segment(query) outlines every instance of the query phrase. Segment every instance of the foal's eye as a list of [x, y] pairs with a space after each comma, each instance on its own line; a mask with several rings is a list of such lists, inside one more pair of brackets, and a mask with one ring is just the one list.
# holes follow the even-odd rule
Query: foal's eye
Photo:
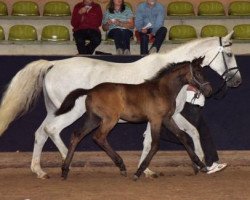
[[200, 78], [201, 76], [201, 74], [197, 72], [196, 75], [196, 77]]

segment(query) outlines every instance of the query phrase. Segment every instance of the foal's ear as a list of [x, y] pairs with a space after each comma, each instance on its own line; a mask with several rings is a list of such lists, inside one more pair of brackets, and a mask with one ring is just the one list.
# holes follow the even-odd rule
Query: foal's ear
[[201, 56], [203, 57], [196, 58], [192, 61], [192, 65], [196, 66], [200, 66], [202, 64], [205, 57], [206, 56]]

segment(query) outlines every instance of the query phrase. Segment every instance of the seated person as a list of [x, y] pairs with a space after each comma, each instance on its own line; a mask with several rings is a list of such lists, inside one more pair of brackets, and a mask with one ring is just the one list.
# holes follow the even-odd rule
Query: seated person
[[[154, 0], [146, 0], [146, 2], [141, 3], [138, 7], [136, 13], [135, 22], [135, 26], [138, 31], [139, 31], [140, 39], [140, 54], [142, 54], [155, 53], [159, 51], [162, 44], [166, 36], [167, 30], [166, 26], [165, 28], [164, 26], [165, 14], [165, 10], [163, 5], [159, 3]], [[148, 52], [148, 47], [150, 35], [154, 37], [154, 41], [149, 51]]]
[[[83, 1], [75, 5], [73, 12], [71, 22], [72, 27], [73, 25], [73, 35], [76, 43], [77, 49], [79, 54], [93, 54], [96, 48], [101, 42], [101, 33], [99, 29], [101, 25], [102, 19], [102, 12], [101, 8], [99, 4], [93, 2], [93, 0], [83, 0]], [[86, 42], [88, 39], [88, 43]]]
[[127, 6], [125, 5], [123, 0], [110, 0], [110, 2], [107, 10], [104, 15], [102, 23], [103, 30], [108, 32], [107, 36], [110, 38], [114, 39], [117, 54], [120, 55], [124, 54], [129, 56], [130, 52], [130, 39], [133, 35], [134, 22], [132, 10]]

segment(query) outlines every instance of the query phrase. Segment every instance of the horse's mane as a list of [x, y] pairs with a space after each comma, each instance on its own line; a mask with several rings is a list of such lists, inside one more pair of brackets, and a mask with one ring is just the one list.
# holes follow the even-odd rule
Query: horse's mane
[[145, 81], [155, 81], [160, 79], [164, 76], [177, 70], [178, 70], [184, 66], [182, 65], [186, 65], [192, 63], [189, 61], [182, 61], [184, 62], [175, 63], [171, 63], [169, 64], [165, 67], [164, 67], [155, 74], [151, 79]]

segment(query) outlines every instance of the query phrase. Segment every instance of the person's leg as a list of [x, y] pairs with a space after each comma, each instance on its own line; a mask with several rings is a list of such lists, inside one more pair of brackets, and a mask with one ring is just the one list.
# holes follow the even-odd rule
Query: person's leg
[[139, 31], [140, 39], [140, 54], [143, 55], [148, 54], [148, 48], [149, 38], [148, 34], [140, 32]]
[[125, 29], [121, 32], [123, 32], [122, 37], [123, 42], [124, 40], [123, 45], [123, 50], [127, 50], [126, 49], [130, 50], [130, 40], [133, 35], [133, 32], [131, 30]]
[[89, 54], [93, 54], [96, 48], [101, 42], [101, 33], [98, 31], [93, 29], [89, 29], [88, 32], [88, 39], [90, 40], [89, 44], [86, 45], [88, 55]]
[[167, 29], [166, 27], [162, 27], [156, 32], [155, 37], [155, 39], [150, 49], [152, 49], [154, 47], [156, 48], [157, 52], [159, 51], [162, 44], [165, 39], [167, 33]]
[[87, 54], [87, 49], [85, 43], [85, 41], [87, 36], [87, 32], [84, 30], [79, 30], [73, 33], [73, 34], [77, 48], [79, 54]]
[[200, 139], [201, 143], [205, 156], [205, 161], [207, 166], [211, 166], [213, 163], [218, 161], [219, 159], [215, 144], [214, 143], [212, 136], [208, 127], [202, 116], [202, 107], [188, 103], [186, 103], [184, 108], [182, 112], [182, 115], [191, 123], [196, 127], [200, 135]]
[[122, 31], [121, 29], [113, 29], [109, 31], [108, 36], [110, 38], [114, 39], [116, 49], [118, 50], [119, 49], [123, 49], [123, 43], [121, 39]]

